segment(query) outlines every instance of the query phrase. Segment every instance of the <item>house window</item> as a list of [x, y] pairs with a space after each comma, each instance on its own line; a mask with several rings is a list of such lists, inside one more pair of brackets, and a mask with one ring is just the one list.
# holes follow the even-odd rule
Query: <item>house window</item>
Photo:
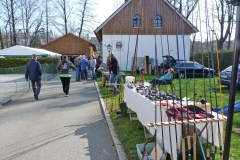
[[137, 14], [136, 14], [133, 19], [133, 26], [134, 28], [141, 27], [141, 19], [139, 15]]
[[154, 26], [155, 28], [159, 28], [162, 27], [162, 19], [160, 15], [156, 15], [154, 19]]

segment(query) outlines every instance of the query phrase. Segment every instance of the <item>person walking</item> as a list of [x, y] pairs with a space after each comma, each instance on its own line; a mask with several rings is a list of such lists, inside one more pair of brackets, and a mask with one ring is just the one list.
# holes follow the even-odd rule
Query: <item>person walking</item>
[[102, 71], [98, 70], [101, 64], [102, 64], [102, 60], [101, 56], [97, 56], [99, 57], [96, 57], [96, 69], [95, 74], [96, 72], [96, 78], [99, 77], [101, 77], [101, 72]]
[[76, 81], [80, 81], [80, 75], [79, 77], [80, 73], [80, 70], [78, 69], [80, 69], [78, 64], [79, 62], [79, 56], [74, 59], [74, 64], [76, 71]]
[[33, 58], [29, 61], [28, 61], [26, 69], [25, 76], [26, 81], [28, 81], [28, 79], [30, 79], [32, 84], [33, 94], [34, 92], [34, 97], [37, 101], [38, 99], [38, 95], [39, 97], [41, 87], [42, 71], [42, 67], [40, 63], [40, 62], [37, 61], [37, 57], [38, 58], [36, 54], [33, 54], [32, 57]]
[[80, 54], [79, 59], [78, 65], [79, 67], [79, 75], [80, 77], [79, 78], [80, 82], [82, 78], [83, 79], [82, 71], [81, 70], [81, 66], [79, 64], [80, 64], [80, 60], [84, 57], [81, 55]]
[[81, 61], [80, 59], [79, 64], [81, 69], [82, 75], [85, 81], [87, 81], [88, 77], [88, 72], [87, 74], [88, 66], [88, 61], [85, 56], [86, 55], [83, 55]]
[[75, 68], [75, 67], [71, 61], [69, 61], [66, 55], [64, 55], [61, 62], [58, 63], [57, 68], [58, 69], [60, 78], [62, 83], [63, 91], [65, 93], [66, 97], [68, 97], [70, 84], [71, 76], [71, 68]]
[[95, 74], [96, 66], [96, 60], [94, 56], [91, 56], [90, 65], [91, 70], [92, 74], [92, 79], [95, 80], [96, 80], [96, 72]]
[[120, 92], [117, 87], [117, 86], [113, 84], [116, 82], [117, 76], [119, 71], [118, 62], [113, 53], [114, 52], [110, 52], [109, 56], [110, 60], [109, 73], [110, 71], [110, 83], [112, 84], [111, 86], [113, 89], [113, 96], [115, 96], [119, 94]]

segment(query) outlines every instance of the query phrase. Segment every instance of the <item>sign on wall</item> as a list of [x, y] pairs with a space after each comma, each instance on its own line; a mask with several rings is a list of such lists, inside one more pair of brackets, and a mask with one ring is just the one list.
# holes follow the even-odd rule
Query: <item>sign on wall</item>
[[125, 45], [124, 40], [115, 40], [114, 46], [113, 46], [115, 51], [124, 51]]

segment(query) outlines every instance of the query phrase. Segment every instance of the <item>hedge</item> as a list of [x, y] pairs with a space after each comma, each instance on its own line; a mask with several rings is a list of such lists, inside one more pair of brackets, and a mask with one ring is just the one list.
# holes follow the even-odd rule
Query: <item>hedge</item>
[[[212, 54], [212, 52], [210, 53], [206, 52], [202, 53], [203, 52], [199, 52], [192, 54], [191, 52], [190, 56], [190, 60], [193, 61], [193, 57], [194, 57], [194, 61], [198, 62], [198, 63], [202, 64], [207, 67], [215, 69], [216, 72], [218, 72], [218, 65], [217, 54], [215, 50]], [[232, 65], [233, 61], [233, 51], [227, 50], [223, 50], [219, 51], [219, 65], [220, 71], [221, 71], [226, 68]], [[203, 64], [202, 61], [202, 56], [203, 58]], [[213, 61], [210, 60], [213, 59]], [[212, 67], [213, 66], [215, 67]]]
[[[22, 66], [26, 65], [29, 60], [31, 60], [31, 58], [0, 58], [0, 68], [10, 68]], [[46, 63], [50, 64], [52, 63], [57, 64], [59, 60], [59, 59], [55, 57], [53, 58], [45, 58], [47, 57], [40, 58], [39, 56], [38, 61], [42, 64]]]

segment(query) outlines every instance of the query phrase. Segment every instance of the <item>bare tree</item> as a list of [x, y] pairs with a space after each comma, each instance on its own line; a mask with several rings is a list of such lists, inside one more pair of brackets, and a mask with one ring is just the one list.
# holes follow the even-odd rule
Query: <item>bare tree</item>
[[4, 45], [2, 36], [1, 27], [0, 30], [0, 37], [1, 49], [4, 49]]
[[39, 19], [40, 19], [43, 17], [41, 16], [43, 11], [41, 10], [41, 6], [43, 6], [41, 2], [42, 1], [28, 0], [21, 0], [20, 7], [21, 5], [21, 12], [22, 18], [21, 18], [23, 34], [24, 36], [24, 45], [27, 47], [30, 36], [30, 32], [32, 28], [36, 25], [38, 25]]
[[177, 9], [177, 10], [183, 14], [188, 19], [189, 17], [196, 8], [199, 0], [169, 0], [173, 6], [174, 5]]
[[33, 33], [30, 40], [30, 46], [32, 47], [36, 47], [34, 48], [38, 47], [42, 46], [41, 45], [39, 41], [40, 37], [39, 39], [39, 33], [42, 32], [43, 32], [43, 28], [41, 28], [43, 20], [42, 22], [43, 13], [42, 15], [41, 13], [41, 17], [40, 15], [41, 18], [37, 21], [37, 24]]
[[54, 27], [61, 33], [63, 34], [63, 35], [68, 33], [68, 23], [69, 23], [68, 21], [71, 15], [72, 9], [72, 7], [70, 5], [70, 1], [68, 0], [57, 0], [55, 3], [55, 8], [57, 12], [57, 13], [53, 19], [51, 19], [51, 22]]
[[233, 24], [232, 22], [234, 19], [234, 13], [233, 15], [235, 8], [234, 10], [234, 6], [230, 5], [227, 5], [225, 0], [218, 0], [215, 2], [216, 12], [217, 10], [217, 15], [216, 15], [220, 28], [219, 30], [220, 34], [218, 42], [218, 46], [221, 50], [223, 48], [223, 44], [230, 35], [231, 37], [231, 29]]
[[185, 12], [185, 17], [188, 19], [192, 13], [196, 8], [199, 0], [186, 0], [188, 1], [184, 3], [183, 8]]
[[97, 23], [97, 19], [96, 21], [95, 18], [96, 16], [93, 14], [94, 8], [95, 3], [91, 0], [78, 0], [77, 4], [77, 8], [76, 13], [77, 17], [79, 17], [79, 23], [78, 32], [78, 36], [81, 37], [82, 35], [83, 30], [85, 30], [87, 32], [92, 32], [93, 28], [92, 26], [93, 23]]
[[16, 45], [17, 43], [16, 37], [17, 39], [16, 32], [16, 22], [15, 15], [17, 8], [18, 7], [14, 7], [18, 5], [16, 5], [16, 1], [14, 0], [10, 0], [10, 14], [11, 20], [10, 18], [11, 22], [10, 20], [12, 26], [13, 34], [13, 45]]
[[122, 4], [124, 4], [125, 1], [123, 0], [119, 0], [115, 2], [113, 6], [116, 11]]
[[234, 25], [233, 21], [234, 23], [234, 20], [232, 20], [231, 23], [232, 23], [230, 28], [230, 32], [228, 38], [227, 50], [228, 49], [232, 48], [231, 47], [231, 37]]
[[[0, 5], [1, 9], [0, 16], [1, 19], [5, 25], [6, 34], [8, 34], [8, 30], [9, 30], [10, 38], [10, 45], [16, 45], [17, 41], [16, 43], [16, 20], [19, 18], [16, 18], [15, 14], [17, 11], [17, 2], [19, 1], [9, 0], [2, 0], [1, 2], [0, 0]], [[8, 27], [9, 29], [6, 28]]]

